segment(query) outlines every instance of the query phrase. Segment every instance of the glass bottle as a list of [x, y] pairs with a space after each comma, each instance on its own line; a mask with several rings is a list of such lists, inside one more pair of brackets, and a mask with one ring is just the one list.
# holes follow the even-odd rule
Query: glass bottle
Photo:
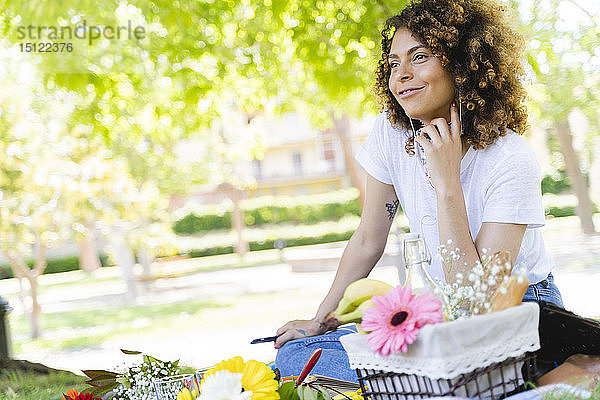
[[405, 235], [403, 242], [403, 254], [406, 271], [406, 279], [403, 286], [410, 284], [412, 289], [416, 292], [427, 290], [431, 292], [442, 301], [445, 310], [449, 310], [449, 299], [443, 292], [442, 288], [437, 284], [428, 271], [428, 267], [431, 263], [431, 255], [428, 250], [424, 239], [420, 233], [409, 233]]

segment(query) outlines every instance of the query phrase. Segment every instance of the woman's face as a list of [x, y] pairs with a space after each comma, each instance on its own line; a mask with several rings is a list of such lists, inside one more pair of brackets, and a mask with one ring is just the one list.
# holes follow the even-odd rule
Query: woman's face
[[427, 124], [434, 118], [443, 117], [449, 121], [451, 103], [455, 97], [455, 90], [451, 75], [442, 65], [440, 60], [434, 56], [428, 48], [416, 39], [407, 28], [399, 28], [393, 38], [388, 61], [391, 71], [389, 81], [389, 87], [397, 101], [410, 118], [417, 119]]

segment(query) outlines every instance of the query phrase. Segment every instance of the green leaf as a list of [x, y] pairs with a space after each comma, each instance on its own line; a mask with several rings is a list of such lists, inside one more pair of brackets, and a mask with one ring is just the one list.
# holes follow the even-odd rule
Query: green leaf
[[100, 370], [82, 370], [83, 373], [90, 378], [93, 379], [98, 376], [102, 376], [109, 375], [115, 377], [119, 374], [110, 371]]
[[100, 388], [95, 388], [89, 391], [89, 393], [93, 395], [95, 399], [97, 397], [101, 397], [105, 394], [116, 388], [119, 384], [115, 381], [113, 384], [105, 386], [106, 387]]
[[128, 378], [126, 376], [122, 376], [118, 378], [117, 377], [116, 382], [117, 382], [127, 388], [131, 387], [130, 386], [130, 383]]
[[300, 400], [300, 398], [297, 391], [296, 392], [295, 383], [293, 382], [285, 382], [279, 387], [278, 392], [281, 398], [281, 400]]
[[125, 354], [132, 355], [136, 355], [143, 354], [139, 351], [137, 351], [122, 349], [119, 350]]
[[85, 383], [91, 386], [97, 387], [101, 387], [114, 382], [118, 380], [113, 377], [106, 377], [104, 378], [94, 378], [96, 379], [86, 381]]
[[314, 388], [319, 391], [322, 396], [323, 400], [331, 400], [331, 396], [328, 391], [324, 388], [318, 385], [313, 385]]
[[297, 390], [301, 400], [320, 400], [319, 397], [319, 392], [315, 391], [308, 386], [304, 385], [302, 385], [297, 388]]

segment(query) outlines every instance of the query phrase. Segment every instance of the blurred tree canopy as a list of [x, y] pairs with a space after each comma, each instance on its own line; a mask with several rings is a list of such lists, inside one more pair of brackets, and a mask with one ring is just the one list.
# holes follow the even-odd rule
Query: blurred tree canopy
[[[129, 4], [125, 1], [32, 2], [4, 0], [2, 33], [14, 43], [20, 43], [18, 27], [30, 27], [99, 26], [103, 27], [142, 26], [145, 33], [143, 39], [119, 39], [73, 40], [73, 53], [37, 54], [32, 58], [44, 75], [49, 87], [59, 86], [74, 91], [81, 96], [70, 121], [72, 125], [89, 127], [93, 136], [101, 135], [111, 152], [126, 159], [135, 179], [156, 181], [159, 187], [172, 193], [185, 191], [192, 184], [210, 179], [214, 163], [232, 156], [215, 137], [215, 120], [225, 125], [236, 111], [252, 117], [258, 113], [283, 111], [304, 108], [316, 123], [331, 125], [330, 110], [353, 115], [361, 115], [374, 107], [363, 107], [370, 101], [369, 84], [373, 62], [373, 52], [379, 39], [379, 30], [389, 12], [383, 3], [375, 0], [339, 1], [266, 0], [262, 1], [139, 1]], [[176, 165], [178, 156], [172, 151], [178, 141], [190, 137], [203, 137], [211, 150], [198, 155], [199, 162], [185, 166]], [[400, 8], [405, 2], [400, 0], [393, 8]]]
[[[596, 230], [593, 221], [593, 204], [590, 198], [589, 189], [582, 170], [582, 166], [589, 163], [594, 153], [594, 144], [600, 134], [600, 41], [600, 14], [588, 11], [591, 2], [576, 0], [550, 0], [516, 1], [512, 0], [512, 5], [522, 22], [521, 29], [529, 42], [527, 61], [533, 73], [533, 85], [530, 93], [529, 110], [535, 122], [544, 127], [550, 134], [549, 144], [552, 151], [561, 155], [574, 191], [578, 198], [577, 213], [580, 219], [583, 232], [592, 234]], [[581, 132], [587, 137], [584, 152], [579, 154], [573, 149], [571, 127], [568, 120], [573, 111], [581, 112], [586, 118], [588, 124], [586, 132]], [[581, 131], [584, 127], [578, 125], [577, 130]]]

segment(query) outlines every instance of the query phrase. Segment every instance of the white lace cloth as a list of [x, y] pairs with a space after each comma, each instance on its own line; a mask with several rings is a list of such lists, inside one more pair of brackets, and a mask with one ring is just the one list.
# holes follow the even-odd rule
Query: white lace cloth
[[537, 303], [529, 302], [499, 312], [471, 317], [466, 319], [424, 326], [415, 342], [408, 346], [407, 353], [393, 354], [386, 358], [371, 352], [367, 345], [367, 334], [353, 334], [342, 336], [340, 340], [347, 353], [352, 368], [369, 369], [425, 376], [434, 379], [450, 379], [472, 371], [540, 348], [538, 331], [539, 307]]

